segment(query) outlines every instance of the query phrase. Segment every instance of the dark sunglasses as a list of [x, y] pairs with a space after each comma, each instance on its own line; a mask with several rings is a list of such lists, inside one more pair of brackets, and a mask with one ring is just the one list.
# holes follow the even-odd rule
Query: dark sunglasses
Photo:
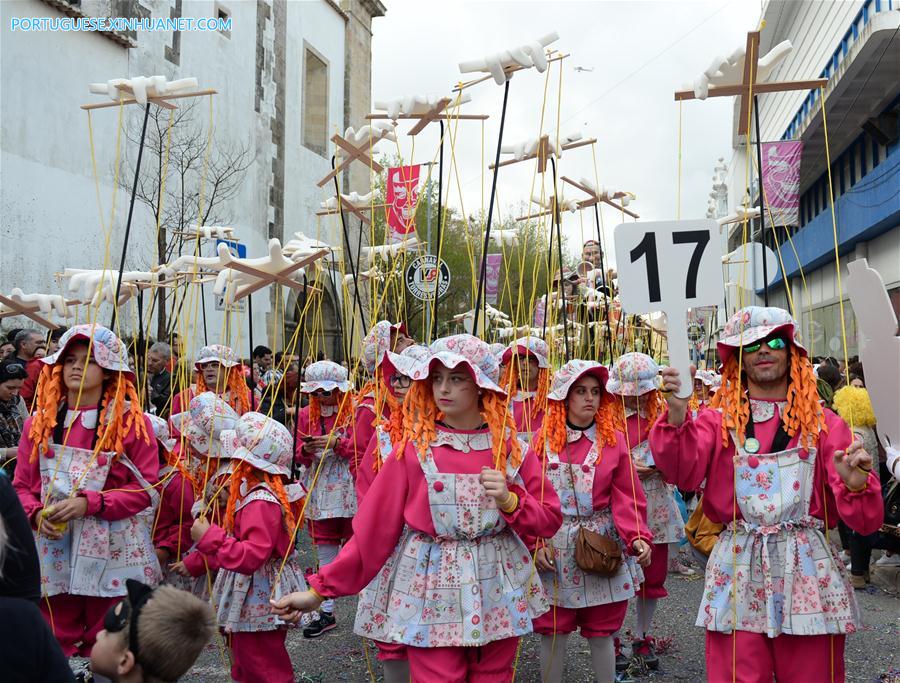
[[314, 396], [321, 397], [329, 397], [334, 392], [331, 390], [318, 389], [312, 392]]
[[787, 343], [782, 337], [776, 337], [764, 342], [762, 341], [751, 344], [743, 347], [742, 352], [746, 354], [758, 352], [764, 343], [771, 350], [782, 350], [787, 347]]
[[135, 580], [126, 579], [127, 596], [121, 601], [109, 608], [104, 618], [103, 625], [105, 630], [110, 633], [118, 633], [128, 628], [129, 649], [137, 660], [139, 656], [139, 645], [137, 635], [137, 623], [140, 612], [152, 595], [153, 589]]

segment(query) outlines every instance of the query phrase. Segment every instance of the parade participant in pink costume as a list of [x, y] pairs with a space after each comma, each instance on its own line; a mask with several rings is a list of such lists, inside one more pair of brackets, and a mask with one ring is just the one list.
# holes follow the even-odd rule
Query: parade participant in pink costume
[[[535, 453], [545, 460], [547, 474], [560, 498], [564, 525], [551, 539], [539, 541], [535, 562], [552, 605], [550, 610], [535, 621], [534, 630], [541, 635], [541, 666], [544, 681], [556, 683], [563, 680], [567, 637], [577, 628], [589, 642], [595, 679], [601, 683], [612, 682], [615, 676], [615, 656], [612, 636], [622, 625], [629, 601], [644, 578], [640, 565], [649, 564], [651, 556], [651, 534], [646, 525], [646, 502], [625, 443], [621, 407], [605, 389], [608, 374], [606, 368], [594, 361], [575, 360], [567, 362], [555, 375], [548, 396], [548, 406], [543, 428], [535, 442]], [[581, 526], [616, 540], [623, 554], [623, 560], [616, 574], [608, 577], [582, 570], [575, 561], [575, 543]]]
[[665, 586], [668, 569], [668, 543], [678, 543], [685, 538], [684, 523], [674, 498], [674, 487], [666, 483], [655, 466], [648, 439], [650, 429], [659, 414], [661, 401], [657, 387], [659, 367], [650, 356], [640, 353], [628, 353], [620, 357], [613, 366], [606, 387], [609, 392], [617, 397], [620, 406], [624, 406], [626, 425], [626, 440], [647, 500], [647, 522], [652, 533], [654, 544], [652, 561], [646, 569], [644, 582], [637, 594], [636, 606], [637, 624], [637, 637], [632, 646], [633, 653], [641, 657], [650, 669], [657, 669], [659, 665], [651, 632], [653, 618], [659, 599], [668, 596]]
[[[189, 412], [173, 414], [170, 421], [180, 436], [180, 442], [184, 447], [181, 452], [191, 452], [197, 459], [197, 465], [193, 468], [194, 500], [191, 510], [191, 519], [204, 515], [211, 523], [223, 525], [225, 508], [228, 500], [229, 486], [233, 465], [225, 452], [221, 439], [223, 433], [236, 427], [239, 416], [221, 395], [210, 392], [204, 392], [191, 399]], [[192, 546], [182, 557], [171, 565], [167, 578], [175, 574], [192, 580], [181, 587], [204, 599], [209, 599], [210, 589], [219, 567], [216, 556], [206, 556]]]
[[[331, 361], [320, 361], [312, 364], [306, 369], [300, 391], [310, 396], [308, 405], [302, 409], [298, 417], [295, 461], [304, 466], [300, 479], [308, 493], [305, 515], [310, 535], [315, 545], [319, 568], [323, 567], [334, 560], [342, 544], [352, 536], [352, 520], [358, 507], [352, 471], [353, 445], [348, 435], [352, 414], [351, 389], [347, 369]], [[336, 627], [333, 601], [327, 601], [304, 630], [304, 637], [312, 638], [317, 637]]]
[[250, 391], [243, 374], [241, 362], [232, 349], [224, 345], [212, 345], [201, 348], [194, 366], [197, 373], [197, 381], [195, 390], [187, 389], [173, 397], [171, 414], [176, 414], [184, 411], [195, 395], [210, 391], [222, 396], [239, 415], [250, 410]]
[[[712, 407], [694, 417], [687, 411], [687, 400], [668, 396], [668, 409], [652, 428], [650, 440], [656, 463], [667, 480], [692, 490], [707, 478], [702, 510], [714, 522], [727, 525], [712, 550], [706, 573], [706, 586], [696, 625], [706, 627], [706, 664], [711, 682], [806, 681], [844, 681], [844, 635], [857, 630], [858, 610], [846, 571], [825, 533], [841, 519], [861, 535], [875, 532], [882, 524], [883, 512], [878, 476], [871, 471], [872, 458], [853, 440], [846, 423], [819, 403], [812, 366], [798, 337], [799, 327], [786, 310], [753, 306], [742, 309], [727, 322], [717, 348], [723, 363], [722, 387], [716, 394]], [[663, 390], [677, 392], [681, 385], [675, 369], [663, 370]]]
[[386, 409], [387, 414], [376, 427], [376, 431], [370, 440], [356, 475], [356, 492], [360, 503], [395, 445], [399, 444], [403, 435], [403, 417], [402, 404], [408, 390], [414, 380], [424, 379], [428, 373], [429, 347], [421, 345], [407, 346], [401, 353], [388, 352], [382, 361], [381, 371], [383, 382], [396, 401], [397, 407]]
[[172, 453], [177, 440], [170, 437], [168, 424], [165, 419], [146, 413], [157, 441], [160, 467], [159, 472], [160, 504], [156, 511], [153, 532], [153, 541], [158, 559], [163, 572], [164, 581], [172, 584], [179, 588], [185, 588], [185, 582], [181, 576], [169, 571], [169, 565], [180, 560], [192, 545], [190, 530], [193, 519], [191, 512], [194, 501], [193, 478], [182, 459]]
[[160, 580], [160, 570], [151, 538], [152, 506], [159, 498], [154, 486], [158, 479], [158, 456], [151, 425], [141, 410], [124, 344], [108, 329], [94, 325], [76, 325], [62, 336], [58, 352], [41, 360], [45, 363], [38, 380], [35, 414], [26, 421], [19, 446], [14, 485], [35, 532], [42, 573], [42, 610], [66, 655], [89, 656], [107, 609], [125, 594], [125, 579], [131, 578], [155, 584]]
[[367, 372], [372, 378], [359, 392], [352, 423], [352, 440], [353, 452], [352, 461], [355, 472], [375, 431], [375, 427], [379, 420], [386, 417], [390, 409], [398, 407], [392, 395], [381, 390], [381, 363], [388, 351], [399, 353], [416, 342], [406, 334], [404, 323], [393, 324], [385, 320], [378, 322], [363, 340], [363, 360]]
[[[557, 497], [534, 455], [523, 457], [506, 404], [506, 394], [498, 385], [499, 365], [486, 344], [470, 335], [456, 335], [433, 342], [429, 377], [412, 383], [404, 403], [406, 441], [386, 463], [373, 483], [354, 522], [354, 535], [333, 563], [309, 579], [314, 589], [273, 603], [273, 610], [291, 620], [316, 608], [324, 597], [357, 593], [378, 574], [378, 604], [374, 606], [369, 636], [407, 644], [413, 682], [510, 681], [519, 636], [532, 631], [531, 619], [548, 610], [545, 594], [520, 536], [551, 537], [562, 522]], [[386, 561], [395, 563], [390, 574], [379, 574]]]
[[511, 407], [519, 438], [525, 443], [526, 447], [531, 445], [532, 437], [540, 429], [547, 403], [547, 395], [550, 383], [549, 346], [539, 337], [523, 337], [512, 342], [502, 356], [503, 369], [500, 381], [501, 386], [511, 394]]
[[213, 588], [212, 602], [217, 612], [218, 625], [230, 636], [233, 661], [231, 676], [236, 682], [294, 682], [293, 668], [285, 646], [286, 625], [271, 613], [268, 601], [307, 588], [301, 569], [294, 558], [292, 541], [296, 523], [291, 506], [303, 496], [300, 484], [286, 485], [290, 475], [292, 455], [292, 435], [283, 425], [259, 413], [249, 412], [240, 418], [234, 431], [224, 431], [221, 437], [225, 454], [235, 462], [225, 517], [224, 526], [212, 525], [202, 516], [192, 525], [191, 534], [201, 552], [216, 557], [221, 568]]
[[[370, 442], [356, 477], [356, 491], [360, 505], [384, 463], [390, 456], [396, 444], [400, 444], [403, 438], [403, 411], [399, 407], [390, 411], [389, 417], [376, 427], [376, 431]], [[415, 345], [408, 347], [398, 354], [389, 351], [383, 361], [382, 369], [383, 379], [399, 404], [402, 404], [413, 381], [424, 380], [429, 374], [430, 351], [428, 347]], [[376, 640], [377, 658], [383, 665], [385, 683], [405, 683], [410, 679], [406, 644]], [[367, 638], [377, 595], [379, 577], [376, 577], [359, 596], [354, 632]], [[390, 557], [380, 573], [392, 573], [393, 565]]]
[[693, 380], [694, 388], [694, 392], [689, 401], [689, 406], [692, 411], [703, 409], [708, 407], [710, 401], [718, 386], [717, 381], [718, 376], [714, 371], [708, 370], [697, 370]]

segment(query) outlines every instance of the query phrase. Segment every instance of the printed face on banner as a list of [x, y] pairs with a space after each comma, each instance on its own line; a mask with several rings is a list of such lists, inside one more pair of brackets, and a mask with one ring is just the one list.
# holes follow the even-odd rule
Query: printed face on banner
[[421, 165], [390, 168], [388, 174], [387, 194], [388, 212], [388, 222], [392, 232], [396, 235], [405, 236], [415, 232], [415, 215], [418, 198], [418, 187]]
[[503, 255], [502, 254], [488, 254], [486, 257], [485, 272], [486, 270], [485, 285], [485, 294], [487, 303], [496, 304], [498, 295], [500, 273]]
[[803, 141], [782, 141], [762, 144], [762, 173], [766, 204], [772, 212], [773, 218], [777, 225], [795, 225], [799, 223], [799, 199], [800, 169]]

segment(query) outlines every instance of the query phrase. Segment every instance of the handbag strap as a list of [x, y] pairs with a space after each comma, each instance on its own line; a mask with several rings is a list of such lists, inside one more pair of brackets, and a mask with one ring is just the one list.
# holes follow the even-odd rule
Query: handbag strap
[[574, 477], [571, 460], [569, 454], [568, 438], [565, 447], [568, 462], [566, 464], [570, 478], [576, 510], [576, 515], [579, 525], [583, 526], [583, 521], [580, 514], [580, 507], [578, 502], [577, 493], [575, 486]]

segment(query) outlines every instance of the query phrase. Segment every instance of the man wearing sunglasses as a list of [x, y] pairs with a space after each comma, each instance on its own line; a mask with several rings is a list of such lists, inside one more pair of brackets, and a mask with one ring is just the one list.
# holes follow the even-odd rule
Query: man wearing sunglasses
[[706, 627], [706, 664], [711, 683], [737, 680], [844, 681], [844, 637], [859, 628], [857, 603], [844, 566], [825, 534], [841, 519], [853, 530], [866, 535], [879, 529], [883, 516], [879, 480], [872, 470], [872, 460], [839, 417], [820, 404], [811, 363], [799, 337], [800, 327], [784, 309], [750, 306], [739, 311], [727, 322], [717, 348], [723, 365], [722, 385], [708, 409], [693, 417], [687, 409], [688, 400], [675, 397], [681, 383], [675, 368], [662, 371], [662, 390], [668, 394], [668, 410], [655, 424], [649, 435], [656, 465], [667, 481], [687, 490], [695, 490], [706, 480], [702, 510], [711, 521], [725, 525], [710, 555], [697, 625]]

